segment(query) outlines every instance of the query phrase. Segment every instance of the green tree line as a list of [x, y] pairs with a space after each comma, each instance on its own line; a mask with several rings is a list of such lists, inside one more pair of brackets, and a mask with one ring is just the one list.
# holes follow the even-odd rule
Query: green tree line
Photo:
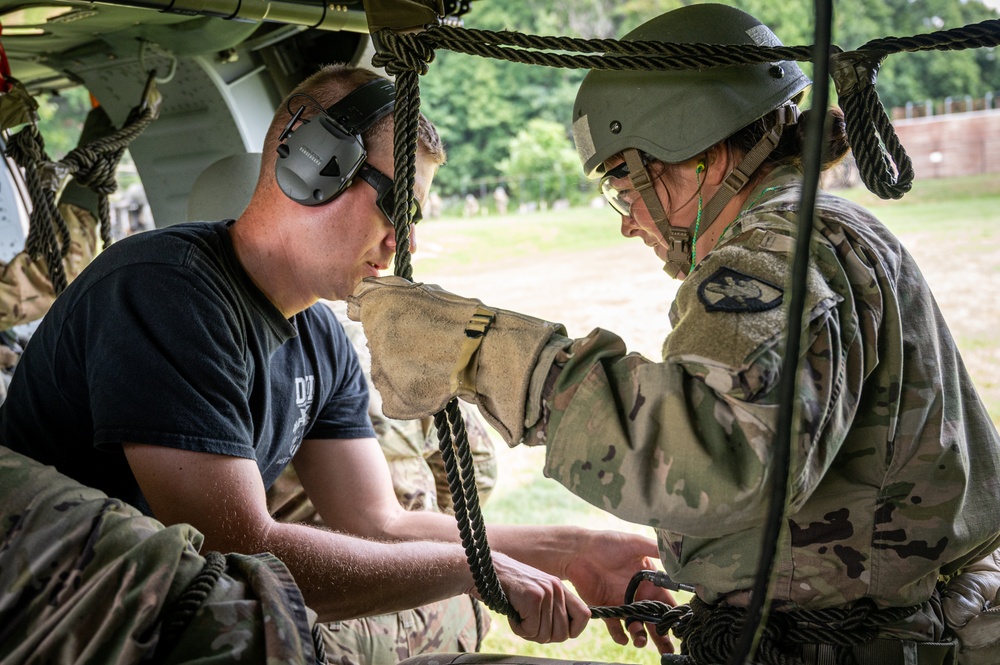
[[[576, 91], [586, 71], [525, 65], [440, 50], [421, 83], [422, 109], [437, 123], [449, 154], [449, 162], [434, 181], [444, 197], [492, 192], [493, 183], [503, 181], [515, 199], [593, 195], [594, 189], [579, 190], [580, 170], [571, 141], [570, 116]], [[676, 0], [575, 0], [566, 3], [549, 0], [478, 0], [463, 18], [466, 27], [488, 30], [514, 30], [531, 34], [591, 38], [616, 38], [656, 15], [691, 2]], [[887, 109], [929, 99], [1000, 94], [1000, 69], [995, 48], [982, 48], [960, 51], [895, 54], [885, 60], [878, 77], [878, 93]], [[873, 39], [889, 36], [907, 37], [998, 18], [998, 13], [978, 0], [834, 0], [833, 43], [850, 51]], [[795, 0], [779, 3], [768, 0], [741, 0], [728, 3], [751, 13], [771, 27], [786, 46], [811, 44], [814, 29], [812, 0]]]
[[[587, 71], [526, 65], [440, 50], [421, 82], [422, 108], [436, 123], [448, 150], [449, 160], [434, 182], [439, 194], [459, 200], [469, 192], [488, 205], [495, 185], [503, 183], [514, 204], [567, 198], [577, 203], [597, 194], [596, 188], [584, 181], [571, 139], [570, 116], [576, 92]], [[682, 0], [476, 0], [464, 18], [466, 27], [487, 30], [513, 30], [531, 34], [591, 38], [616, 38], [661, 13], [692, 2]], [[1000, 93], [1000, 66], [995, 48], [896, 54], [886, 59], [878, 76], [878, 92], [887, 109], [925, 100]], [[995, 19], [999, 14], [978, 0], [834, 0], [834, 43], [849, 51], [872, 39], [891, 35], [905, 37]], [[57, 160], [75, 146], [83, 118], [90, 107], [89, 96], [82, 87], [40, 97], [40, 123], [50, 156]], [[812, 1], [729, 0], [768, 24], [786, 45], [810, 45], [813, 33]]]

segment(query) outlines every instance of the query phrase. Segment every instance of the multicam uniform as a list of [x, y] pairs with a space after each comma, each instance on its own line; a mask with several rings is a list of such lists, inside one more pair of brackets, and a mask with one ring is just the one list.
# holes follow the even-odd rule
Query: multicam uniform
[[[995, 551], [1000, 543], [1000, 438], [976, 393], [943, 318], [914, 261], [887, 229], [864, 209], [822, 192], [818, 199], [811, 249], [797, 406], [798, 434], [792, 446], [788, 519], [777, 548], [774, 598], [788, 610], [839, 607], [863, 597], [898, 608], [923, 603], [934, 596], [938, 580]], [[661, 364], [627, 353], [620, 338], [600, 329], [560, 350], [545, 388], [533, 387], [534, 396], [544, 397], [541, 418], [527, 433], [526, 442], [547, 445], [546, 473], [589, 502], [628, 520], [656, 527], [665, 570], [676, 581], [696, 585], [701, 599], [744, 605], [758, 564], [778, 407], [777, 389], [786, 320], [782, 305], [796, 221], [800, 173], [787, 167], [774, 172], [750, 196], [751, 205], [726, 229], [716, 247], [683, 282], [671, 310], [672, 331], [665, 342]], [[923, 616], [908, 627], [915, 640], [941, 637], [940, 613], [927, 604]]]
[[[320, 625], [329, 660], [340, 665], [392, 665], [408, 657], [426, 653], [476, 651], [490, 624], [489, 613], [468, 596], [458, 596], [402, 612]], [[370, 389], [369, 414], [382, 450], [386, 457], [396, 494], [402, 506], [409, 510], [435, 510], [451, 512], [452, 502], [433, 424], [430, 420], [394, 420], [382, 416], [381, 398], [370, 382], [370, 355], [361, 325], [346, 318], [346, 302], [329, 302], [357, 352]], [[290, 465], [267, 492], [268, 506], [276, 520], [323, 525]], [[480, 500], [484, 502], [495, 484], [497, 473], [494, 446], [476, 409], [463, 404], [461, 408], [466, 422]]]
[[[307, 613], [300, 593], [286, 567], [271, 555], [216, 555], [215, 574], [206, 576], [206, 557], [199, 553], [203, 536], [188, 524], [166, 527], [124, 503], [74, 481], [54, 470], [0, 445], [0, 662], [12, 665], [23, 663], [116, 663], [122, 665], [143, 662], [198, 663], [203, 664], [258, 663], [299, 665], [316, 661]], [[185, 612], [187, 600], [193, 603], [193, 613]], [[208, 592], [191, 594], [195, 585]]]
[[[28, 253], [21, 251], [0, 270], [0, 330], [5, 330], [14, 326], [39, 319], [47, 312], [56, 296], [43, 259], [35, 262]], [[88, 210], [73, 204], [61, 203], [57, 208], [68, 226], [70, 242], [68, 252], [63, 261], [67, 281], [72, 281], [90, 262], [100, 249], [101, 243], [97, 233], [97, 221]]]

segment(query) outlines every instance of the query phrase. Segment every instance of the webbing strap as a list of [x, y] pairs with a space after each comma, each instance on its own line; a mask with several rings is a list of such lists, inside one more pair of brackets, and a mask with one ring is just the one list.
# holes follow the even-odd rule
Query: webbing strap
[[466, 325], [465, 330], [465, 336], [450, 378], [450, 389], [453, 394], [460, 390], [474, 393], [476, 389], [476, 370], [471, 361], [481, 344], [483, 337], [495, 318], [497, 312], [479, 304]]
[[640, 194], [652, 218], [665, 237], [667, 235], [660, 223], [666, 222], [666, 214], [658, 197], [655, 192], [652, 181], [638, 150], [630, 147], [622, 152], [629, 169], [629, 178], [633, 186]]
[[[954, 642], [918, 642], [910, 640], [884, 639], [875, 639], [868, 642], [850, 647], [851, 654], [858, 665], [954, 665], [957, 652]], [[805, 665], [839, 665], [842, 661], [838, 655], [839, 645], [823, 644], [804, 644], [802, 658]]]
[[629, 178], [634, 188], [639, 192], [653, 221], [665, 240], [667, 249], [666, 271], [673, 277], [686, 275], [690, 260], [690, 252], [691, 234], [690, 229], [673, 227], [670, 222], [655, 191], [651, 178], [638, 150], [631, 147], [622, 152], [629, 169]]
[[766, 158], [777, 146], [786, 127], [797, 123], [799, 115], [799, 108], [794, 103], [777, 108], [778, 117], [776, 123], [747, 154], [741, 162], [727, 176], [720, 189], [707, 203], [703, 213], [701, 231], [703, 235], [716, 220], [724, 207], [731, 201], [733, 197], [745, 187], [753, 174], [760, 166]]

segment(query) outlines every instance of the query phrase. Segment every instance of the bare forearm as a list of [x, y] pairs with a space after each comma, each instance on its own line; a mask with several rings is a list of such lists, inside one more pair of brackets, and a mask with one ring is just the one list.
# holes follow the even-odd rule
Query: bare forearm
[[[574, 558], [581, 550], [592, 532], [578, 527], [563, 526], [509, 525], [490, 525], [486, 531], [491, 548], [562, 579], [567, 579], [567, 570]], [[411, 540], [421, 537], [455, 543], [461, 543], [455, 517], [427, 511], [403, 512], [381, 532], [381, 537], [396, 540]]]
[[248, 548], [254, 551], [271, 551], [287, 565], [301, 590], [306, 604], [317, 612], [322, 621], [333, 621], [398, 611], [468, 592], [473, 584], [462, 549], [452, 544], [431, 542], [386, 543], [366, 540], [300, 525], [276, 523], [259, 543]]
[[499, 551], [563, 579], [568, 579], [568, 570], [575, 558], [584, 548], [593, 532], [583, 528], [567, 526], [507, 525], [491, 525], [488, 529], [488, 537], [491, 545]]

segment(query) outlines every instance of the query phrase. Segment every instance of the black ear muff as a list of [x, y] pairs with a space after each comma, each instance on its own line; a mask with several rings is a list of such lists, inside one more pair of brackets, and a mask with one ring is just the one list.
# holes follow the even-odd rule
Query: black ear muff
[[383, 79], [376, 79], [359, 87], [322, 114], [304, 122], [296, 129], [291, 129], [294, 119], [282, 134], [284, 140], [279, 144], [275, 170], [278, 185], [287, 196], [298, 203], [311, 206], [327, 203], [335, 198], [351, 185], [354, 176], [367, 157], [361, 134], [374, 123], [392, 111], [395, 103], [395, 89], [392, 83]]
[[347, 187], [367, 155], [359, 136], [350, 134], [329, 118], [321, 115], [300, 126], [278, 148], [279, 157], [275, 165], [277, 182], [284, 193], [293, 200], [304, 205], [320, 205], [333, 199]]

